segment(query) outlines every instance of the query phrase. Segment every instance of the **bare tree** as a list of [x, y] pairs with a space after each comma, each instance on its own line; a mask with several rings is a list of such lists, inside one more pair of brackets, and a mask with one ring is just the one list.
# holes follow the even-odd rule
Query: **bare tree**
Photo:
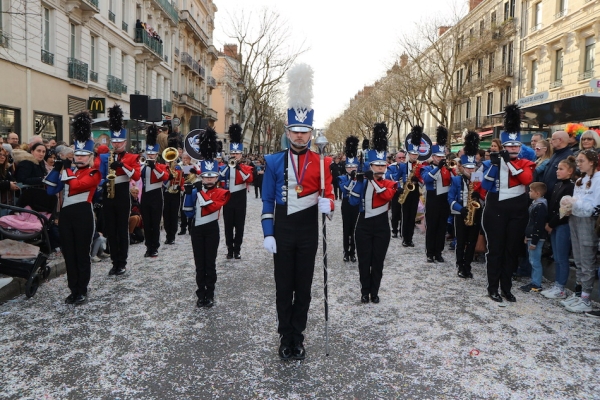
[[[262, 125], [263, 118], [262, 114], [268, 110], [269, 99], [276, 95], [288, 70], [294, 63], [299, 55], [305, 52], [304, 43], [296, 47], [290, 43], [290, 27], [277, 12], [264, 8], [257, 15], [243, 9], [237, 16], [230, 16], [230, 26], [226, 31], [227, 36], [238, 45], [239, 53], [237, 63], [240, 82], [239, 95], [240, 106], [243, 114], [241, 124], [245, 136], [250, 123]], [[253, 135], [252, 141], [257, 138]], [[250, 117], [255, 120], [250, 122]]]

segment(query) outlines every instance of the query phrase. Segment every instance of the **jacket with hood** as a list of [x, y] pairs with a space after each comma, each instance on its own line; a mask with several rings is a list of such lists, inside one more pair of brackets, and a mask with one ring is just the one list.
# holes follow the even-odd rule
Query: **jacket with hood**
[[42, 182], [47, 173], [44, 163], [41, 163], [36, 160], [32, 154], [22, 150], [13, 150], [13, 158], [16, 165], [15, 179], [17, 183], [34, 186], [42, 185]]

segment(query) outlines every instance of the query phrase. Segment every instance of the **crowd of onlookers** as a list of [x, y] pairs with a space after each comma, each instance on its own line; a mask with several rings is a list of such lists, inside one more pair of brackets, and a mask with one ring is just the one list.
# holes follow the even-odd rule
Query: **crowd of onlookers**
[[157, 32], [148, 24], [146, 22], [142, 22], [138, 19], [137, 21], [136, 19], [136, 42], [140, 42], [142, 41], [142, 37], [140, 31], [138, 31], [138, 29], [142, 29], [147, 32], [148, 36], [149, 37], [155, 40], [160, 43], [164, 43], [163, 42], [161, 38]]

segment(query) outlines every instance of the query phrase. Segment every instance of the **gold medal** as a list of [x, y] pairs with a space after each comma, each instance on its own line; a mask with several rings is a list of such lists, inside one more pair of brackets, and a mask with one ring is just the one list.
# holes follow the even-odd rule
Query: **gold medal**
[[302, 185], [298, 185], [295, 187], [295, 191], [299, 194], [302, 193], [303, 189], [303, 186]]

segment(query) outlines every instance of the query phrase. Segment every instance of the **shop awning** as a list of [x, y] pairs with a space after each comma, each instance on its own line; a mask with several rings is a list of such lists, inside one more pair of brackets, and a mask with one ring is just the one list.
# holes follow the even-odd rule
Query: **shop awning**
[[493, 130], [490, 130], [486, 131], [478, 132], [480, 138], [489, 136], [493, 135]]
[[600, 119], [600, 93], [589, 93], [581, 95], [534, 105], [522, 108], [523, 121], [540, 126], [541, 125], [557, 125], [596, 119]]

